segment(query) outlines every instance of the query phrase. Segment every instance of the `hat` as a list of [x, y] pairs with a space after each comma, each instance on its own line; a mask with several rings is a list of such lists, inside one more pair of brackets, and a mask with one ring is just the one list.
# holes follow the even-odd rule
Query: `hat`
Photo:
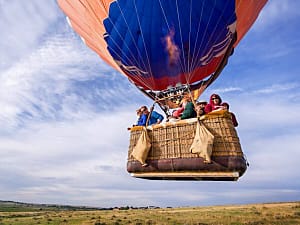
[[196, 102], [199, 103], [203, 103], [207, 104], [207, 101], [202, 99]]

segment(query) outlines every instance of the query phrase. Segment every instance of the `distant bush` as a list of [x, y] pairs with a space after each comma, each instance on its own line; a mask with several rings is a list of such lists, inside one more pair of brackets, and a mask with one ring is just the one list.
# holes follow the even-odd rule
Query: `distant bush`
[[108, 225], [104, 222], [102, 222], [98, 221], [93, 224], [95, 225]]
[[300, 217], [300, 212], [296, 212], [295, 211], [294, 216], [299, 217]]

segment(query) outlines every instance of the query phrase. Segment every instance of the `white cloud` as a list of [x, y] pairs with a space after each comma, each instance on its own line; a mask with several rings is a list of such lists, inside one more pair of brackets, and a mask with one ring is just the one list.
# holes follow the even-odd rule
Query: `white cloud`
[[259, 94], [259, 93], [263, 94], [267, 94], [276, 93], [284, 91], [289, 91], [295, 89], [299, 87], [299, 84], [297, 83], [289, 83], [285, 84], [275, 84], [269, 87], [265, 87], [264, 89], [256, 90], [255, 92]]
[[0, 178], [9, 175], [14, 177], [14, 180], [19, 180], [20, 175], [26, 180], [30, 180], [27, 185], [23, 186], [27, 181], [21, 181], [20, 186], [15, 189], [17, 195], [22, 193], [25, 187], [26, 193], [30, 196], [38, 195], [39, 192], [46, 192], [53, 187], [54, 190], [62, 186], [66, 189], [72, 189], [72, 187], [83, 188], [91, 188], [96, 185], [105, 186], [117, 183], [121, 180], [120, 171], [125, 175], [128, 140], [128, 132], [126, 128], [130, 125], [133, 109], [126, 112], [122, 109], [122, 113], [95, 115], [94, 119], [80, 121], [47, 123], [36, 123], [26, 129], [21, 130], [9, 137], [2, 137], [0, 143], [1, 166]]
[[[0, 54], [0, 68], [6, 68], [11, 65], [11, 61], [20, 58], [30, 52], [32, 48], [36, 45], [45, 33], [49, 29], [49, 25], [56, 21], [59, 14], [58, 8], [54, 0], [48, 1], [31, 0], [30, 3], [23, 1], [13, 0], [8, 3], [1, 3], [0, 12], [1, 18], [0, 22], [1, 36], [2, 40], [0, 46], [0, 52], [5, 52], [5, 54]], [[44, 7], [46, 3], [47, 7]]]
[[[238, 130], [243, 148], [250, 162], [250, 166], [244, 176], [237, 182], [183, 182], [151, 181], [132, 178], [126, 171], [126, 164], [129, 132], [125, 129], [135, 122], [135, 110], [138, 104], [149, 104], [150, 102], [140, 94], [124, 78], [102, 63], [98, 56], [82, 44], [78, 36], [71, 31], [54, 1], [41, 1], [35, 0], [30, 4], [14, 0], [4, 8], [0, 0], [0, 29], [5, 30], [3, 37], [10, 42], [1, 42], [0, 47], [1, 55], [0, 74], [0, 199], [4, 199], [30, 202], [104, 206], [129, 205], [150, 205], [169, 206], [223, 204], [293, 200], [299, 200], [299, 177], [297, 169], [299, 130], [300, 120], [298, 114], [300, 108], [298, 83], [279, 83], [280, 71], [266, 70], [267, 54], [258, 54], [255, 46], [251, 52], [239, 52], [240, 62], [248, 62], [250, 57], [257, 59], [255, 66], [236, 63], [237, 73], [246, 72], [257, 73], [257, 84], [240, 84], [230, 83], [227, 88], [209, 89], [213, 92], [221, 93], [223, 100], [229, 102], [240, 123]], [[295, 1], [269, 1], [258, 21], [264, 28], [268, 25], [274, 26], [289, 17], [297, 16]], [[273, 46], [271, 55], [281, 58], [292, 51], [280, 51]], [[266, 87], [262, 81], [268, 74], [272, 79], [272, 84]], [[286, 18], [279, 19], [282, 15], [281, 8], [284, 13], [289, 14]], [[262, 41], [252, 37], [254, 44]], [[292, 39], [289, 43], [297, 44], [297, 39]], [[291, 74], [287, 73], [283, 76], [288, 78]]]
[[[68, 119], [87, 117], [101, 106], [103, 109], [109, 107], [110, 101], [118, 96], [121, 105], [128, 101], [127, 96], [121, 93], [132, 94], [133, 86], [129, 89], [122, 84], [127, 81], [119, 73], [117, 79], [114, 71], [105, 64], [101, 64], [101, 60], [79, 41], [79, 39], [73, 35], [64, 36], [59, 35], [50, 36], [46, 41], [27, 57], [24, 57], [7, 70], [3, 71], [0, 77], [0, 104], [3, 105], [0, 115], [1, 128], [3, 131], [18, 127], [27, 117], [36, 120], [47, 118], [52, 120], [64, 118]], [[85, 89], [88, 83], [94, 87], [92, 90]], [[100, 105], [101, 100], [105, 101]], [[102, 82], [96, 81], [101, 79]]]
[[267, 26], [271, 25], [275, 25], [275, 24], [280, 22], [289, 20], [300, 15], [298, 8], [299, 8], [299, 3], [298, 1], [288, 0], [283, 1], [279, 0], [271, 0], [273, 1], [268, 1], [264, 8], [261, 12], [259, 17], [255, 24], [254, 29], [258, 30], [265, 29], [266, 29]]
[[[128, 141], [128, 133], [126, 127], [131, 125], [134, 119], [134, 105], [127, 109], [121, 108], [112, 114], [95, 114], [93, 118], [83, 120], [46, 123], [35, 123], [25, 129], [15, 133], [13, 137], [2, 137], [0, 141], [1, 165], [3, 174], [0, 173], [0, 178], [8, 175], [15, 179], [6, 181], [6, 185], [10, 185], [10, 191], [3, 189], [2, 196], [14, 194], [14, 200], [30, 202], [35, 201], [50, 203], [100, 206], [105, 207], [119, 205], [157, 205], [161, 206], [192, 205], [223, 204], [231, 204], [235, 202], [248, 203], [260, 201], [265, 202], [269, 200], [292, 199], [300, 192], [292, 186], [288, 189], [289, 193], [283, 192], [282, 185], [278, 183], [278, 178], [283, 182], [290, 182], [298, 176], [295, 172], [296, 161], [299, 156], [294, 140], [299, 140], [299, 135], [281, 135], [266, 137], [251, 136], [251, 132], [257, 132], [267, 123], [262, 119], [260, 125], [252, 125], [253, 121], [252, 117], [241, 118], [241, 122], [244, 127], [251, 124], [252, 128], [242, 129], [240, 133], [244, 149], [250, 162], [250, 167], [238, 183], [186, 182], [150, 181], [131, 178], [126, 171], [126, 164]], [[271, 188], [272, 185], [273, 189], [268, 195], [265, 194], [266, 188]], [[270, 123], [274, 123], [274, 119], [269, 119]], [[16, 185], [13, 180], [19, 180]], [[286, 120], [279, 122], [285, 124]], [[168, 195], [164, 194], [167, 189]]]
[[238, 87], [226, 87], [228, 88], [213, 89], [212, 92], [214, 93], [218, 93], [222, 94], [230, 92], [239, 92], [243, 91], [242, 88]]

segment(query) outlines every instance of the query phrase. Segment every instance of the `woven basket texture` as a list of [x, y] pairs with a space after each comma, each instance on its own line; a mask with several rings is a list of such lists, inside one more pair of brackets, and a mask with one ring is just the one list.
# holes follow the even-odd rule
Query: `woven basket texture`
[[[188, 121], [184, 123], [184, 120], [179, 123], [167, 123], [164, 125], [155, 126], [151, 129], [147, 129], [150, 140], [152, 145], [147, 159], [153, 160], [175, 158], [190, 158], [199, 157], [198, 155], [189, 152], [190, 147], [194, 139], [196, 127], [198, 122], [196, 118], [192, 122]], [[212, 157], [219, 156], [243, 156], [243, 154], [237, 133], [232, 123], [230, 115], [226, 112], [202, 118], [199, 119], [214, 136], [214, 142], [213, 146]], [[131, 130], [130, 138], [130, 142], [128, 154], [128, 161], [133, 161], [134, 159], [131, 155], [132, 150], [141, 134], [141, 129], [137, 128]]]

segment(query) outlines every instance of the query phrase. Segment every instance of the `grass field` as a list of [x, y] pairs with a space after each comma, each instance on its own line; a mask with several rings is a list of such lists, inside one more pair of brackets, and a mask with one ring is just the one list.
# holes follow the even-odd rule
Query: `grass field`
[[272, 203], [244, 205], [234, 205], [203, 207], [166, 208], [151, 209], [105, 210], [84, 210], [76, 208], [44, 206], [9, 204], [0, 204], [0, 225], [8, 224], [17, 225], [49, 224], [54, 225], [78, 224], [91, 225], [121, 224], [146, 225], [156, 224], [160, 225], [167, 224], [177, 225], [182, 224], [192, 224], [203, 225], [207, 224], [226, 225], [262, 225], [266, 224], [275, 225], [300, 224], [300, 202], [286, 202], [282, 203]]

